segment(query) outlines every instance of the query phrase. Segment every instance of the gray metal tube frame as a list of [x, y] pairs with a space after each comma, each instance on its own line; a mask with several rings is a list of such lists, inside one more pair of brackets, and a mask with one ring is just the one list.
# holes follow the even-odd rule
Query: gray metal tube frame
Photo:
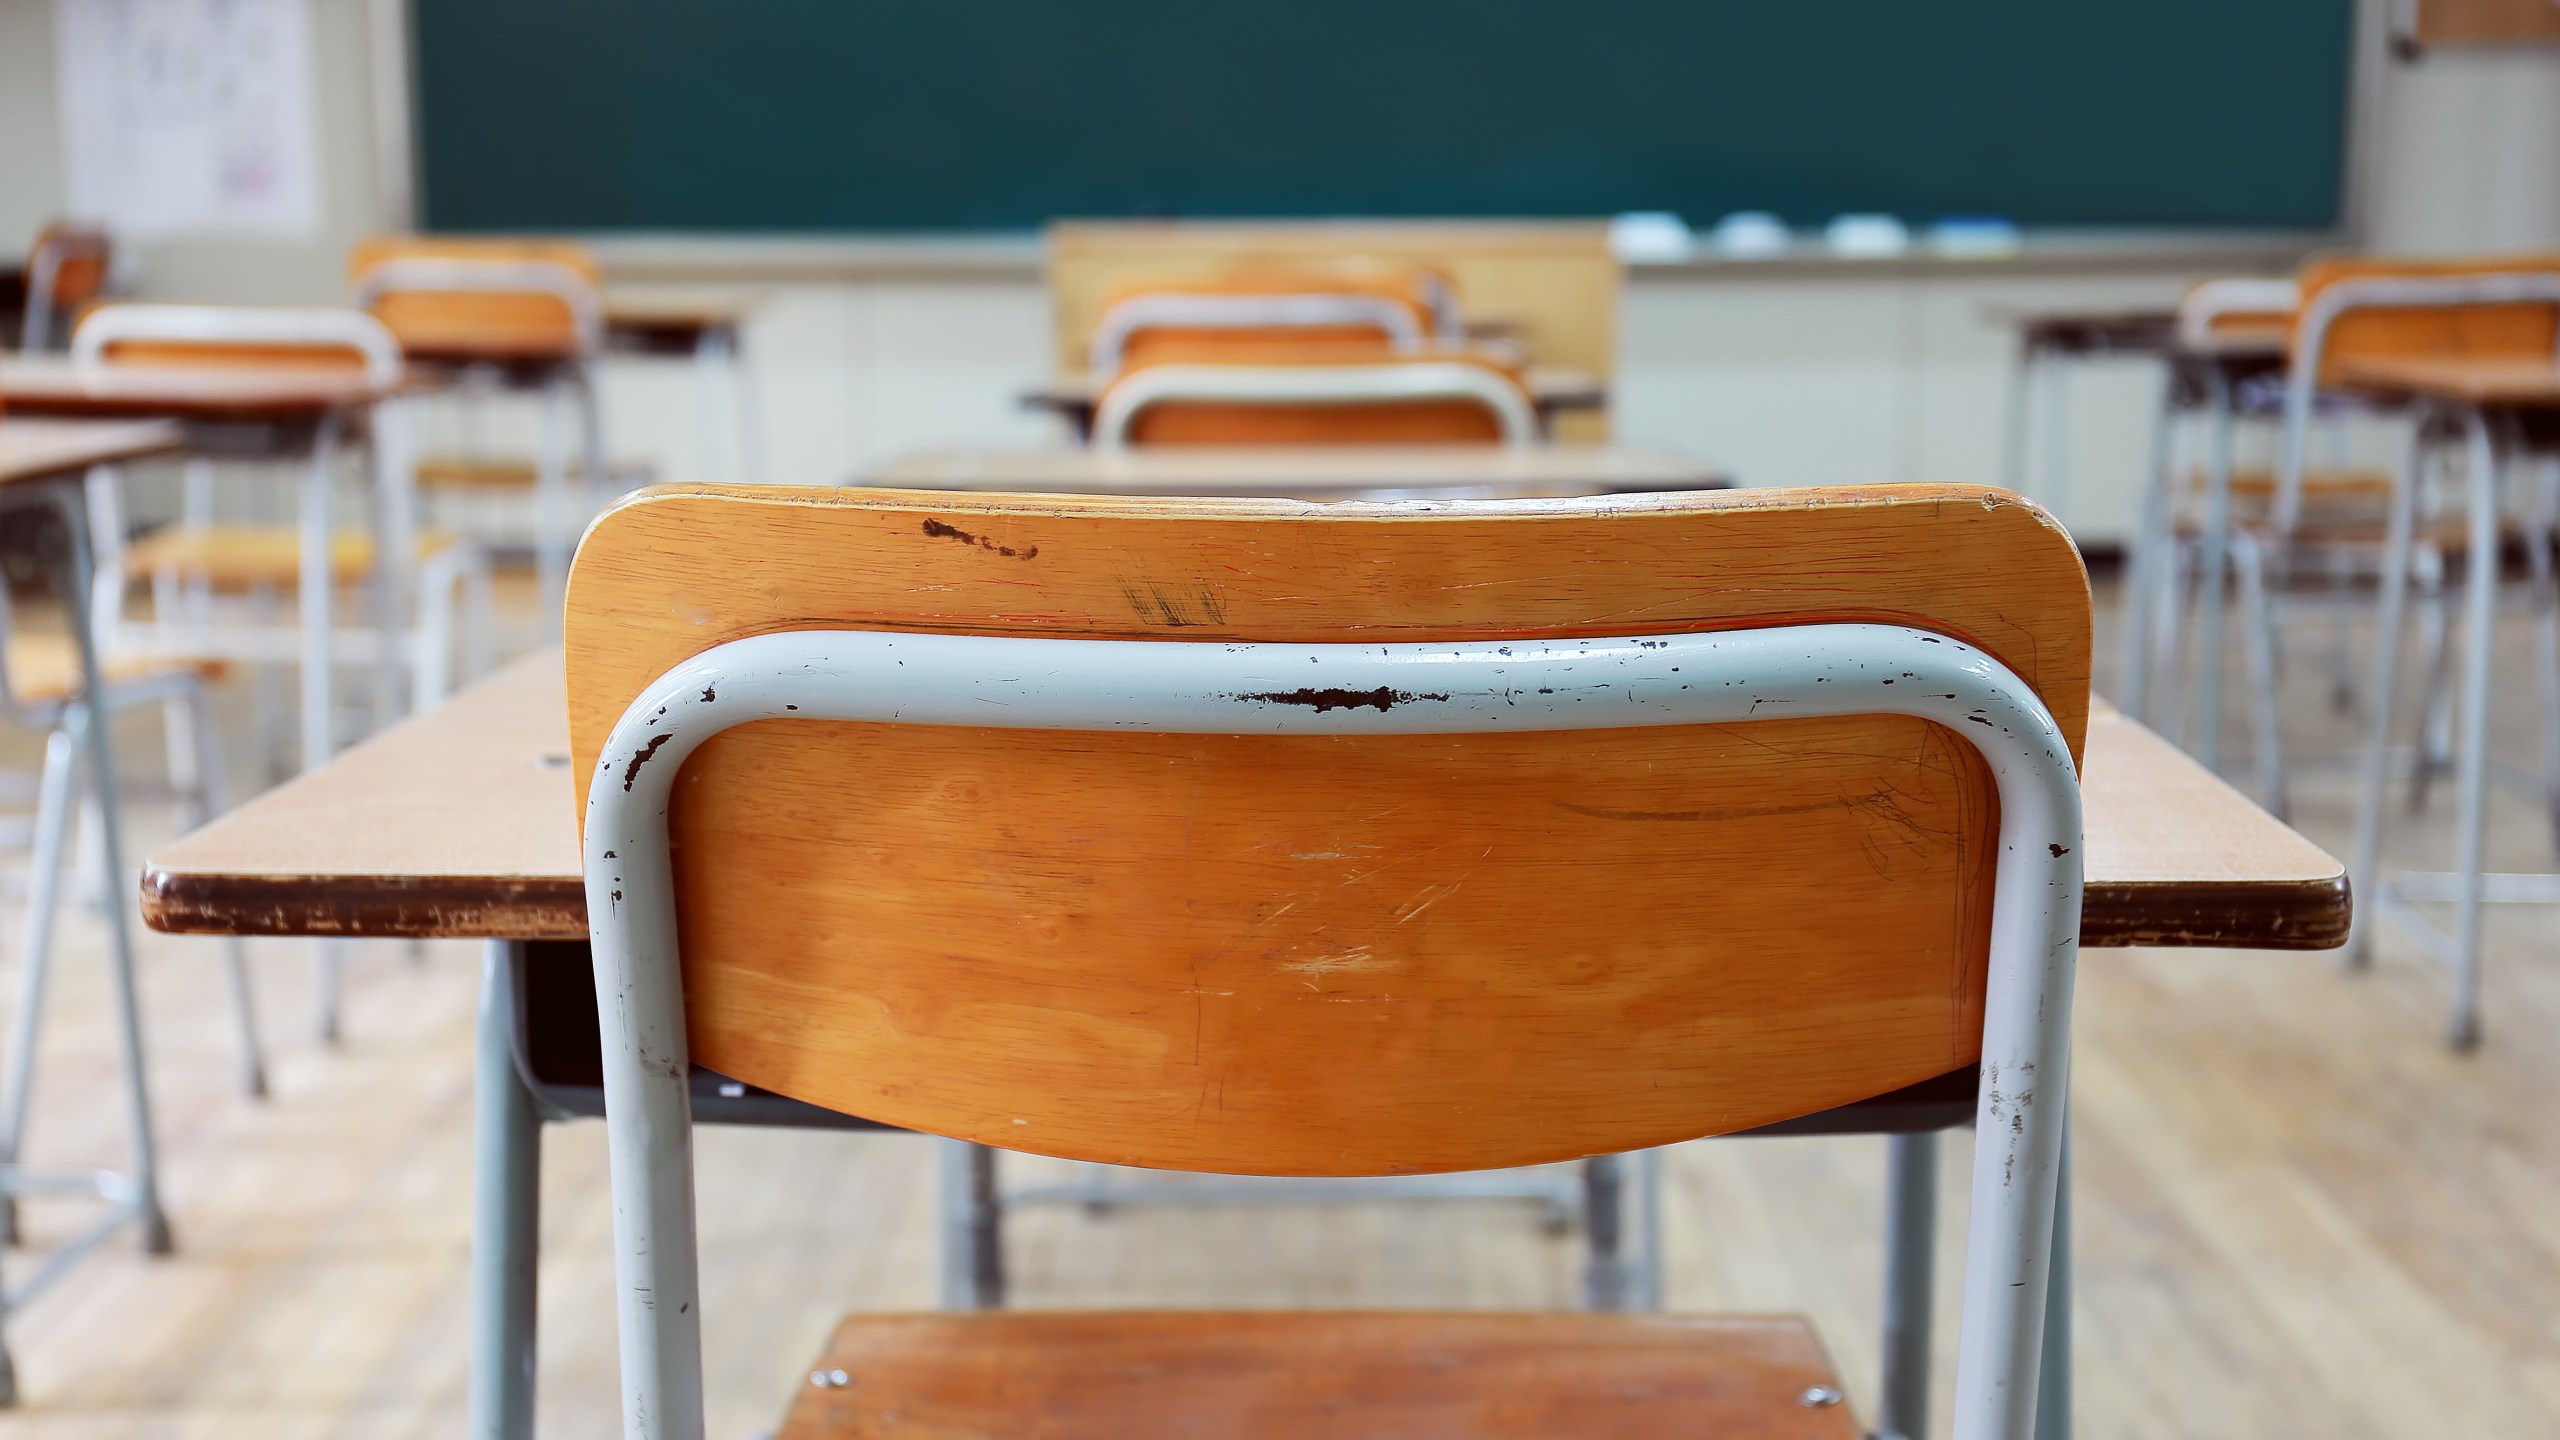
[[[667, 816], [675, 776], [698, 745], [737, 724], [792, 718], [1047, 729], [1296, 734], [1435, 734], [1590, 729], [1892, 713], [1933, 721], [1975, 746], [1994, 775], [2001, 809], [1954, 1428], [1955, 1440], [2026, 1440], [2034, 1431], [2068, 1062], [2068, 1022], [2082, 895], [2081, 797], [2068, 745], [2033, 689], [1990, 655], [1951, 638], [1897, 626], [1816, 625], [1695, 635], [1485, 644], [1305, 645], [1057, 640], [819, 630], [776, 633], [718, 645], [674, 667], [635, 698], [603, 748], [587, 805], [584, 865], [602, 1032], [613, 1185], [625, 1433], [632, 1440], [699, 1440], [704, 1430], [688, 1064]], [[1379, 708], [1321, 710], [1271, 699], [1309, 684], [1380, 694]]]

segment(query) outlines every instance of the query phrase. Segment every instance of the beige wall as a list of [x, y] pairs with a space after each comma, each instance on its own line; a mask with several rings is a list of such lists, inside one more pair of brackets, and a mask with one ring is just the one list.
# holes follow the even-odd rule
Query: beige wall
[[[1617, 429], [1625, 440], [1673, 445], [1722, 462], [1748, 484], [2001, 478], [2011, 342], [1997, 308], [2160, 304], [2209, 274], [2283, 267], [2283, 256], [2266, 253], [2124, 254], [2022, 263], [1718, 266], [1639, 271], [1630, 281], [1623, 320]], [[1044, 367], [1047, 317], [1030, 254], [998, 247], [963, 264], [867, 259], [818, 245], [804, 264], [780, 265], [748, 246], [750, 267], [724, 275], [714, 245], [709, 262], [613, 264], [620, 279], [750, 286], [765, 299], [749, 338], [760, 376], [757, 416], [772, 479], [833, 482], [880, 458], [929, 444], [1038, 442], [1052, 431], [1014, 398]], [[2365, 142], [2361, 215], [2377, 248], [2432, 251], [2560, 246], [2560, 50], [2440, 52], [2407, 64], [2371, 55], [2358, 123]], [[313, 0], [320, 83], [325, 226], [310, 245], [164, 243], [139, 249], [130, 280], [145, 295], [239, 301], [324, 300], [338, 295], [346, 245], [377, 222], [366, 0]], [[2093, 365], [2058, 382], [2070, 419], [2060, 486], [2031, 471], [2031, 482], [2087, 539], [2115, 539], [2128, 527], [2157, 379], [2146, 364]], [[61, 192], [52, 70], [52, 0], [0, 1], [0, 242], [10, 246], [59, 209]], [[613, 368], [605, 395], [617, 452], [656, 458], [671, 477], [692, 472], [694, 380], [683, 368], [634, 362]]]

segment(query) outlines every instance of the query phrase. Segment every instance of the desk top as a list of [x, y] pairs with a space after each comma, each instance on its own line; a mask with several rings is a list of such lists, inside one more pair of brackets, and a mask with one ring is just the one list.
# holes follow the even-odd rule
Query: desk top
[[[413, 718], [171, 844], [150, 858], [142, 877], [143, 915], [155, 929], [184, 933], [582, 940], [587, 930], [569, 766], [561, 653], [554, 649], [521, 660], [428, 714]], [[2350, 906], [2343, 866], [2143, 727], [2100, 705], [2091, 716], [2084, 762], [2087, 863], [2082, 943], [2093, 946], [2172, 945], [2324, 949], [2344, 943]]]
[[16, 412], [103, 417], [151, 417], [193, 420], [309, 420], [332, 411], [368, 406], [391, 392], [353, 369], [139, 366], [83, 371], [63, 356], [11, 356], [0, 359], [0, 409]]
[[2340, 361], [2339, 381], [2349, 388], [2406, 396], [2415, 396], [2495, 407], [2527, 409], [2560, 409], [2560, 362], [2540, 359], [2439, 357], [2377, 358]]
[[2076, 354], [2167, 351], [2176, 341], [2176, 311], [2164, 308], [2097, 310], [2045, 310], [1992, 304], [1983, 311], [1992, 321], [2016, 327], [2028, 348], [2044, 352]]
[[[1585, 371], [1551, 366], [1531, 365], [1521, 372], [1521, 381], [1535, 404], [1544, 411], [1603, 409], [1608, 403], [1607, 385], [1598, 377]], [[1105, 382], [1088, 372], [1063, 374], [1023, 394], [1023, 403], [1030, 407], [1073, 412], [1091, 410]]]
[[1732, 482], [1720, 469], [1666, 451], [1571, 444], [1530, 446], [1226, 447], [1163, 446], [1129, 450], [965, 448], [918, 453], [876, 467], [857, 483], [896, 488], [1085, 493], [1378, 498], [1379, 492], [1410, 492], [1431, 498], [1554, 497], [1607, 493], [1724, 488]]
[[734, 343], [751, 306], [744, 300], [694, 299], [638, 299], [610, 294], [606, 297], [604, 318], [608, 348], [629, 353], [684, 355], [694, 354], [705, 336], [717, 336]]
[[0, 422], [0, 485], [30, 482], [83, 471], [95, 465], [110, 464], [176, 450], [183, 445], [183, 433], [174, 423], [163, 420], [92, 420], [15, 417]]

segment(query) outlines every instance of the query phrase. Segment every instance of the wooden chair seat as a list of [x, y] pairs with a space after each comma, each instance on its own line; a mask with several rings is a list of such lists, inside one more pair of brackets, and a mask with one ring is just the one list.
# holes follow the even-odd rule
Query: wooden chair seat
[[[141, 538], [128, 549], [128, 566], [136, 574], [172, 572], [189, 579], [201, 579], [221, 589], [264, 585], [290, 589], [300, 577], [299, 534], [290, 526], [217, 525], [213, 526], [172, 526]], [[332, 538], [332, 570], [339, 585], [358, 583], [371, 576], [376, 559], [375, 542], [369, 532], [341, 531]], [[428, 531], [416, 540], [416, 557], [423, 562], [459, 543], [459, 536], [447, 531]]]
[[[82, 690], [78, 653], [70, 635], [40, 633], [14, 634], [8, 638], [6, 663], [12, 694], [22, 704], [52, 704], [72, 698]], [[145, 655], [109, 655], [102, 657], [104, 677], [110, 687], [174, 673], [193, 673], [207, 680], [219, 680], [226, 670], [219, 660]]]
[[[531, 491], [538, 483], [539, 467], [532, 461], [502, 458], [462, 457], [435, 457], [420, 460], [415, 469], [416, 484], [425, 491]], [[650, 466], [644, 461], [625, 461], [612, 464], [606, 480], [619, 492], [652, 482]], [[572, 486], [587, 483], [583, 467], [572, 464], [567, 474]]]
[[1610, 1437], [1614, 1440], [1856, 1440], [1858, 1429], [1812, 1328], [1799, 1317], [1674, 1317], [1615, 1314], [1207, 1313], [997, 1313], [850, 1316], [841, 1323], [777, 1432], [776, 1440], [931, 1440], [1003, 1435], [1009, 1440], [1129, 1440], [1216, 1435], [1224, 1440], [1412, 1440], [1416, 1437]]

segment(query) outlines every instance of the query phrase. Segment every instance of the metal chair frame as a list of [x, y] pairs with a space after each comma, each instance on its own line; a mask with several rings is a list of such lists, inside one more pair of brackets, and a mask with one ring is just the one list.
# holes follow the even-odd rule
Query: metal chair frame
[[[106, 649], [299, 666], [302, 769], [316, 768], [336, 750], [335, 668], [342, 663], [373, 667], [375, 719], [386, 722], [400, 711], [402, 672], [406, 671], [412, 708], [437, 703], [455, 682], [456, 629], [462, 630], [464, 675], [486, 667], [491, 649], [487, 556], [467, 540], [447, 547], [421, 565], [415, 560], [415, 501], [401, 401], [371, 405], [363, 420], [374, 485], [376, 548], [371, 587], [375, 623], [369, 632], [349, 633], [336, 624], [336, 576], [331, 553], [343, 418], [334, 411], [308, 426], [256, 426], [244, 442], [248, 453], [301, 459], [295, 624], [218, 621], [208, 586], [190, 586], [177, 576], [154, 575], [155, 614], [151, 623], [127, 622], [121, 615], [127, 576], [121, 498], [112, 472], [93, 472], [87, 485], [88, 529], [95, 543], [92, 607]], [[379, 321], [357, 309], [319, 307], [234, 307], [129, 303], [105, 306], [86, 315], [73, 336], [73, 364], [89, 373], [113, 373], [115, 346], [132, 343], [341, 349], [360, 358], [366, 378], [376, 387], [396, 387], [406, 370], [397, 341]], [[228, 448], [219, 427], [195, 426], [198, 454], [189, 462], [187, 520], [210, 521], [210, 449]], [[335, 941], [320, 946], [315, 1026], [323, 1042], [335, 1039], [339, 1018], [340, 955]]]
[[[2356, 916], [2345, 961], [2353, 969], [2370, 966], [2374, 915], [2388, 915], [2455, 971], [2455, 992], [2448, 1025], [2448, 1044], [2465, 1051], [2479, 1044], [2484, 905], [2492, 900], [2560, 901], [2560, 882], [2533, 883], [2542, 877], [2489, 877], [2485, 870], [2488, 716], [2499, 575], [2501, 446], [2479, 408], [2421, 405], [2406, 464], [2396, 478], [2381, 560], [2380, 624], [2350, 875], [2357, 892], [2372, 899]], [[2457, 756], [2457, 869], [2411, 874], [2396, 885], [2380, 872], [2379, 854], [2408, 580], [2421, 566], [2415, 523], [2429, 447], [2441, 436], [2459, 436], [2466, 474], [2465, 637]], [[2450, 276], [2378, 276], [2341, 281], [2320, 291], [2305, 308], [2287, 379], [2272, 531], [2266, 546], [2234, 555], [2260, 567], [2252, 615], [2253, 645], [2271, 647], [2275, 620], [2263, 597], [2289, 561], [2299, 523], [2309, 424], [2329, 335], [2340, 319], [2358, 310], [2545, 304], [2560, 312], [2560, 272], [2511, 272]], [[2552, 538], [2547, 524], [2528, 529], [2528, 550], [2544, 610], [2544, 639], [2538, 659], [2545, 704], [2546, 750], [2560, 758], [2560, 709], [2547, 702], [2560, 694], [2560, 639], [2551, 621]], [[2407, 902], [2415, 892], [2455, 904], [2455, 928], [2449, 936]], [[2543, 777], [2546, 787], [2560, 786], [2560, 773]]]
[[1282, 406], [1325, 404], [1371, 404], [1456, 399], [1478, 403], [1495, 417], [1503, 444], [1519, 447], [1535, 443], [1539, 429], [1535, 408], [1515, 384], [1485, 367], [1454, 361], [1406, 361], [1385, 364], [1241, 365], [1175, 363], [1143, 367], [1114, 382], [1099, 400], [1093, 421], [1092, 443], [1106, 450], [1131, 446], [1130, 432], [1141, 415], [1151, 406], [1171, 402], [1212, 402]]
[[[1148, 329], [1215, 329], [1282, 330], [1375, 327], [1387, 337], [1390, 350], [1408, 354], [1421, 352], [1428, 339], [1407, 304], [1387, 295], [1346, 291], [1334, 292], [1209, 294], [1184, 292], [1158, 292], [1131, 296], [1110, 306], [1097, 323], [1090, 342], [1089, 365], [1095, 376], [1109, 376], [1119, 371], [1131, 338]], [[1444, 324], [1435, 295], [1435, 325]]]
[[564, 408], [574, 406], [584, 478], [590, 488], [605, 487], [610, 481], [594, 367], [606, 343], [604, 301], [598, 287], [578, 268], [557, 260], [461, 256], [399, 256], [368, 267], [356, 284], [352, 303], [367, 311], [386, 296], [402, 293], [503, 294], [548, 297], [560, 301], [570, 313], [573, 351], [519, 375], [513, 367], [493, 367], [509, 384], [538, 393], [543, 413], [534, 495], [536, 564], [543, 610], [556, 635], [569, 558], [585, 518], [572, 513], [566, 448], [560, 430]]
[[[1191, 733], [1416, 734], [1745, 722], [1758, 718], [1900, 713], [1938, 722], [1974, 746], [1989, 767], [2002, 802], [1955, 1415], [1958, 1440], [2021, 1440], [2035, 1432], [2063, 1144], [2069, 1007], [2081, 898], [2080, 795], [2068, 746], [2032, 688], [1988, 655], [1948, 638], [1893, 626], [1852, 623], [1618, 640], [1359, 646], [1055, 640], [817, 630], [776, 633], [720, 645], [674, 667], [634, 700], [602, 751], [598, 771], [626, 781], [591, 785], [584, 833], [591, 936], [604, 1034], [604, 1085], [611, 1152], [626, 1436], [687, 1440], [702, 1435], [699, 1289], [694, 1241], [690, 1088], [667, 815], [676, 773], [699, 745], [737, 724], [788, 718], [979, 725], [1050, 729], [1146, 728]], [[1320, 713], [1252, 701], [1313, 662], [1349, 687], [1427, 685], [1445, 704]]]

